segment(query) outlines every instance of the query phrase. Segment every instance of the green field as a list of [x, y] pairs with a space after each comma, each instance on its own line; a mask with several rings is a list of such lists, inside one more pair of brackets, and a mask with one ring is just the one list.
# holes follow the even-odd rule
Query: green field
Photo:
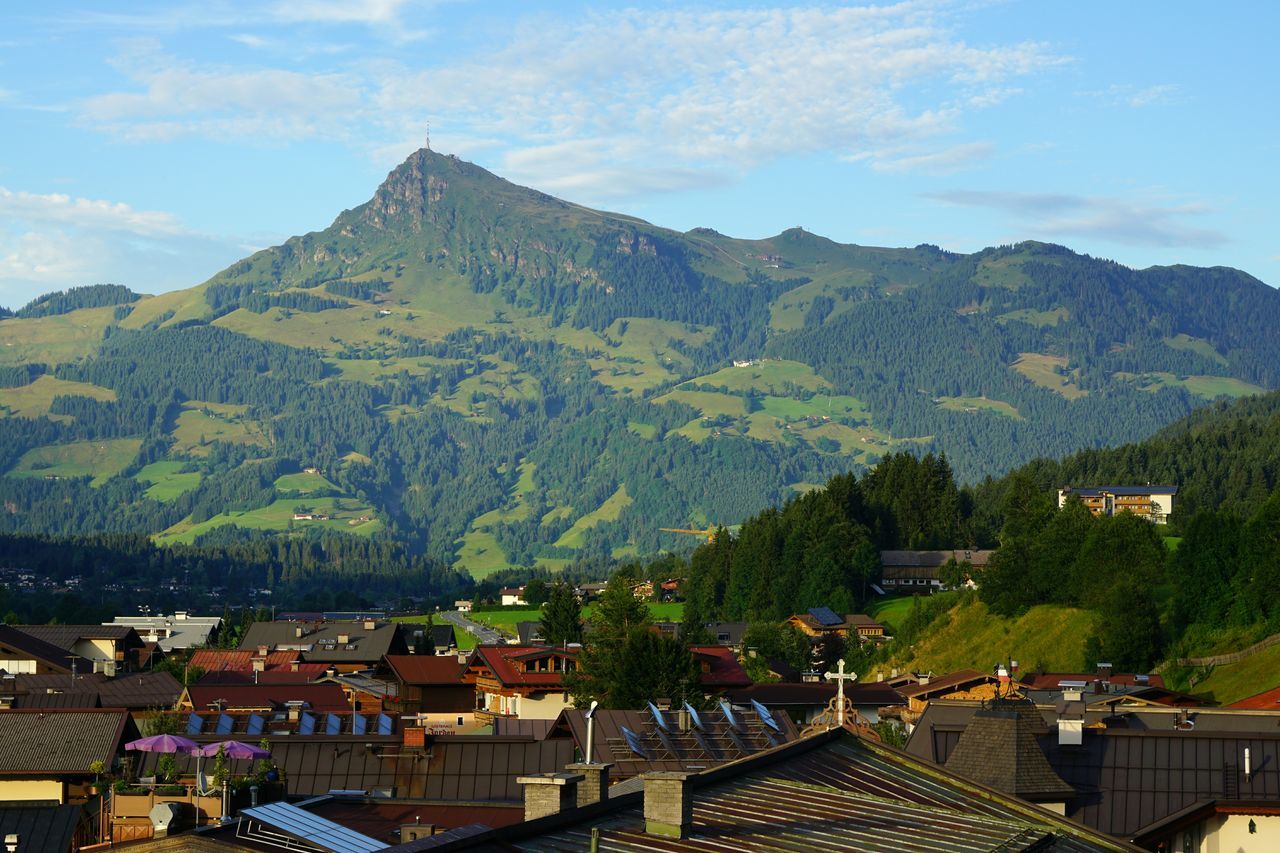
[[627, 493], [624, 483], [598, 508], [582, 516], [553, 543], [558, 547], [581, 548], [586, 531], [602, 522], [617, 520], [621, 511], [631, 504], [632, 500]]
[[[513, 635], [516, 634], [515, 624], [524, 621], [541, 621], [541, 608], [524, 608], [474, 612], [468, 615], [470, 619]], [[678, 622], [683, 619], [684, 602], [647, 602], [650, 614], [654, 621]], [[592, 603], [583, 607], [584, 618], [589, 617], [593, 607]]]
[[[10, 388], [0, 388], [0, 409], [10, 416], [33, 418], [48, 415], [53, 399], [58, 396], [71, 395], [87, 397], [101, 401], [113, 401], [118, 398], [114, 391], [91, 384], [64, 380], [46, 374], [38, 377], [29, 385]], [[70, 423], [74, 418], [66, 415], [51, 415], [52, 419]]]
[[1085, 396], [1089, 393], [1074, 382], [1074, 372], [1064, 375], [1056, 371], [1067, 368], [1068, 360], [1064, 357], [1035, 353], [1021, 353], [1019, 359], [1013, 363], [1012, 368], [1037, 385], [1058, 393], [1069, 401]]
[[283, 475], [276, 480], [274, 484], [275, 489], [280, 492], [298, 492], [302, 494], [338, 491], [338, 487], [321, 474], [316, 473], [298, 472], [298, 473]]
[[1163, 343], [1170, 348], [1195, 352], [1224, 366], [1228, 365], [1228, 360], [1217, 351], [1209, 341], [1191, 336], [1184, 333], [1180, 333], [1172, 337], [1163, 339]]
[[[996, 661], [1008, 658], [1019, 661], [1022, 671], [1029, 671], [1041, 667], [1049, 671], [1076, 672], [1084, 666], [1084, 643], [1093, 630], [1094, 614], [1088, 611], [1051, 605], [1039, 605], [1013, 620], [991, 614], [984, 603], [974, 600], [952, 608], [947, 621], [937, 624], [909, 650], [886, 665], [885, 670], [949, 672], [967, 667], [987, 672]], [[877, 616], [890, 622], [903, 618], [910, 607], [910, 600], [894, 599], [881, 606]]]
[[220, 514], [197, 524], [185, 519], [153, 537], [158, 544], [190, 544], [198, 536], [217, 527], [229, 524], [251, 529], [286, 531], [303, 527], [319, 527], [339, 532], [370, 535], [382, 529], [383, 525], [374, 515], [371, 508], [353, 499], [325, 497], [304, 500], [309, 512], [328, 515], [327, 520], [293, 520], [294, 509], [301, 501], [297, 498], [280, 499], [262, 508]]
[[248, 406], [200, 401], [189, 401], [183, 404], [172, 433], [175, 440], [173, 453], [183, 455], [203, 456], [209, 453], [209, 444], [215, 441], [238, 444], [268, 445], [268, 440], [260, 424], [246, 417]]
[[1115, 379], [1135, 382], [1141, 390], [1156, 391], [1163, 387], [1182, 387], [1192, 394], [1208, 399], [1215, 399], [1220, 396], [1237, 397], [1265, 393], [1265, 389], [1247, 382], [1229, 377], [1213, 376], [1189, 376], [1180, 378], [1171, 373], [1160, 372], [1142, 374], [1120, 373], [1113, 374]]
[[915, 596], [887, 596], [875, 599], [868, 609], [868, 614], [885, 625], [888, 633], [893, 634], [900, 626], [911, 608]]
[[1207, 698], [1218, 704], [1228, 704], [1275, 687], [1280, 686], [1280, 645], [1272, 645], [1236, 663], [1213, 667], [1208, 677], [1192, 686], [1189, 691], [1193, 695]]
[[151, 484], [145, 494], [154, 500], [163, 501], [172, 500], [198, 486], [202, 478], [200, 471], [182, 472], [187, 463], [180, 461], [159, 461], [145, 466], [133, 477], [140, 482]]
[[43, 363], [50, 365], [76, 361], [96, 352], [105, 330], [112, 322], [115, 308], [110, 306], [77, 310], [64, 314], [32, 318], [8, 318], [0, 321], [0, 365]]
[[953, 411], [968, 412], [972, 413], [987, 411], [1019, 420], [1023, 419], [1017, 408], [1004, 401], [991, 399], [985, 397], [937, 397], [937, 405], [941, 408]]
[[7, 476], [28, 477], [68, 478], [92, 476], [91, 485], [98, 486], [127, 467], [137, 455], [143, 439], [126, 438], [44, 446], [30, 450], [21, 457], [12, 469], [7, 472]]

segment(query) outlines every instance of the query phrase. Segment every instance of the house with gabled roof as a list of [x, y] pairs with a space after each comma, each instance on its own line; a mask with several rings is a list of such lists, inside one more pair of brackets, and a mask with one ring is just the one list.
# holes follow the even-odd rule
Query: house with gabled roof
[[1058, 506], [1060, 510], [1069, 498], [1074, 497], [1082, 501], [1094, 516], [1112, 516], [1122, 512], [1128, 512], [1157, 524], [1165, 524], [1174, 507], [1174, 502], [1179, 489], [1175, 485], [1148, 485], [1143, 486], [1121, 485], [1108, 485], [1092, 487], [1075, 487], [1067, 486], [1058, 490]]
[[838, 636], [842, 638], [855, 637], [860, 641], [879, 641], [885, 637], [885, 629], [883, 625], [865, 614], [854, 614], [840, 615], [826, 607], [810, 608], [807, 612], [790, 616], [785, 622], [795, 627], [811, 638]]
[[0, 802], [85, 803], [90, 795], [88, 789], [97, 776], [91, 767], [96, 760], [109, 769], [115, 765], [125, 742], [138, 736], [138, 731], [127, 711], [116, 709], [33, 709], [0, 711]]
[[92, 661], [59, 646], [8, 625], [0, 624], [0, 670], [11, 675], [53, 673], [93, 673], [95, 668]]
[[564, 679], [565, 675], [576, 670], [579, 647], [515, 646], [482, 646], [476, 647], [467, 664], [465, 678], [475, 685], [475, 712], [477, 721], [483, 725], [498, 717], [549, 719], [556, 717], [571, 701]]
[[93, 662], [96, 670], [113, 676], [117, 670], [132, 669], [138, 662], [137, 652], [146, 645], [134, 629], [126, 625], [13, 625], [16, 629]]
[[241, 651], [255, 650], [259, 652], [294, 651], [301, 652], [303, 662], [329, 664], [342, 673], [374, 668], [385, 654], [408, 654], [409, 648], [399, 625], [369, 618], [357, 621], [281, 621], [252, 623], [239, 646]]
[[416, 716], [419, 722], [430, 730], [440, 730], [446, 727], [453, 731], [469, 729], [474, 725], [477, 703], [475, 683], [467, 679], [466, 655], [460, 661], [458, 656], [408, 655], [385, 656], [374, 675], [387, 681], [394, 687], [388, 699], [388, 706], [404, 716]]

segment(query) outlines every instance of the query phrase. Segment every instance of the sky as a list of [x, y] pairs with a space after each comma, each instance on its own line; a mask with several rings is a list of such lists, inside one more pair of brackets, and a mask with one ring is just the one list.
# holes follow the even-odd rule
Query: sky
[[797, 225], [840, 242], [888, 246], [930, 243], [961, 253], [1034, 238], [1137, 267], [1178, 263], [1234, 266], [1279, 286], [1280, 69], [1273, 42], [1280, 6], [1253, 2], [1075, 2], [927, 0], [865, 5], [729, 2], [629, 4], [487, 0], [282, 0], [278, 2], [49, 0], [0, 7], [0, 304], [16, 309], [40, 293], [106, 281], [151, 294], [192, 286], [253, 251], [328, 225], [339, 212], [365, 202], [388, 172], [426, 141], [509, 179], [579, 203], [632, 214], [669, 228], [709, 227], [734, 236], [760, 239]]

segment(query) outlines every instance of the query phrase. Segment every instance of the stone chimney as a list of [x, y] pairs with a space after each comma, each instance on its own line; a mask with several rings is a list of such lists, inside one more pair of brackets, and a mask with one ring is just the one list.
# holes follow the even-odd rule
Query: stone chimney
[[581, 807], [608, 799], [608, 790], [610, 782], [610, 764], [580, 763], [566, 765], [566, 772], [581, 775], [584, 780], [577, 785], [577, 795], [576, 806]]
[[516, 781], [523, 789], [524, 811], [524, 821], [529, 821], [570, 810], [577, 806], [577, 785], [585, 779], [581, 774], [567, 773], [546, 773], [518, 777]]
[[692, 791], [688, 781], [695, 774], [673, 771], [656, 771], [643, 774], [645, 831], [649, 834], [682, 839], [690, 836], [692, 828]]
[[345, 645], [350, 643], [350, 634], [344, 632], [338, 634], [337, 639], [337, 643], [340, 645]]
[[434, 833], [435, 828], [433, 824], [425, 824], [418, 822], [411, 824], [403, 824], [400, 829], [400, 842], [405, 843], [431, 837]]

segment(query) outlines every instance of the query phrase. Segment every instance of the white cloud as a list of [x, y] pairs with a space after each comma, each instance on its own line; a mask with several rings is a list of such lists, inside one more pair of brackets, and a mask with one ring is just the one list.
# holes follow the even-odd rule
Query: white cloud
[[1230, 240], [1223, 232], [1188, 225], [1186, 219], [1210, 212], [1204, 205], [1197, 203], [1170, 204], [1162, 200], [1130, 199], [1107, 196], [1086, 196], [1069, 194], [961, 190], [926, 194], [926, 197], [949, 204], [994, 209], [1016, 218], [1023, 233], [1060, 241], [1065, 236], [1086, 237], [1129, 246], [1213, 249], [1226, 243]]
[[877, 157], [873, 159], [872, 168], [882, 172], [900, 172], [917, 171], [935, 174], [948, 174], [960, 170], [973, 163], [990, 157], [996, 151], [993, 143], [983, 141], [957, 145], [937, 151], [921, 154]]
[[1144, 87], [1139, 87], [1132, 84], [1113, 84], [1104, 89], [1084, 92], [1079, 94], [1108, 101], [1114, 105], [1138, 108], [1169, 103], [1175, 100], [1180, 90], [1176, 84], [1157, 84]]
[[[891, 170], [947, 170], [990, 153], [990, 143], [962, 139], [966, 116], [1019, 93], [1011, 82], [1066, 61], [1038, 42], [972, 47], [948, 30], [932, 2], [904, 2], [888, 6], [727, 10], [629, 9], [560, 17], [546, 12], [521, 19], [483, 51], [451, 60], [424, 55], [424, 65], [369, 63], [307, 73], [286, 70], [197, 67], [137, 49], [118, 64], [137, 87], [91, 97], [80, 106], [84, 121], [128, 139], [163, 139], [186, 135], [341, 139], [373, 151], [398, 148], [407, 127], [422, 127], [429, 118], [450, 137], [502, 148], [495, 165], [515, 180], [580, 191], [586, 201], [722, 181], [779, 156], [834, 154]], [[408, 13], [405, 3], [316, 1], [272, 6], [268, 14], [379, 25]]]
[[71, 197], [65, 194], [36, 194], [20, 191], [15, 192], [0, 186], [0, 220], [50, 223], [59, 225], [128, 232], [141, 236], [170, 236], [191, 234], [172, 214], [166, 212], [136, 210], [125, 203]]

